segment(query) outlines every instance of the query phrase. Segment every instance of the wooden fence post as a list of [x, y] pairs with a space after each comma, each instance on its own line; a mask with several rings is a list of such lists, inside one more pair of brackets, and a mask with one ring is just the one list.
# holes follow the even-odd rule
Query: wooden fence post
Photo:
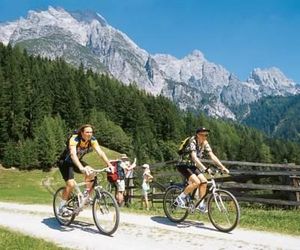
[[[292, 180], [292, 186], [297, 187], [299, 187], [300, 185], [300, 177], [295, 175], [291, 176], [290, 175], [290, 179]], [[296, 196], [296, 201], [299, 202], [300, 200], [300, 192], [296, 191], [298, 192], [295, 192]], [[298, 209], [300, 206], [297, 206]]]

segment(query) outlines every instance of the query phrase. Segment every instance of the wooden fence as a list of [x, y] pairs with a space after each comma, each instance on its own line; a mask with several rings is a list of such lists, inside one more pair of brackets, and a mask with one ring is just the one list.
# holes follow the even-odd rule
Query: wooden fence
[[[231, 161], [221, 161], [230, 171], [230, 175], [222, 176], [216, 178], [216, 181], [221, 187], [230, 191], [235, 195], [240, 202], [246, 202], [254, 204], [268, 204], [278, 206], [290, 206], [298, 208], [300, 207], [300, 166], [293, 164], [274, 164]], [[181, 179], [179, 172], [175, 170], [176, 161], [170, 161], [168, 162], [158, 163], [151, 165], [151, 170], [155, 180], [151, 184], [151, 189], [149, 198], [153, 205], [161, 202], [166, 188], [173, 183], [179, 183]], [[127, 199], [130, 203], [131, 199], [141, 199], [141, 195], [137, 195], [136, 189], [140, 188], [140, 182], [136, 180], [141, 180], [141, 172], [137, 171], [130, 186], [127, 186]], [[207, 166], [212, 165], [212, 161], [208, 160], [201, 160]]]

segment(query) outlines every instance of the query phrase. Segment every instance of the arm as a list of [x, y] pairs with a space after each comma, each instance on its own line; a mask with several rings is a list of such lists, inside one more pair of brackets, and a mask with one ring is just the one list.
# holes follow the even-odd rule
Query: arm
[[196, 154], [196, 151], [192, 151], [191, 154], [192, 161], [197, 165], [195, 166], [201, 170], [206, 171], [207, 168], [203, 165], [199, 159]]
[[146, 170], [145, 175], [149, 181], [153, 179], [153, 177], [150, 172], [151, 171], [147, 171]]
[[135, 168], [136, 166], [136, 158], [135, 158], [133, 163], [128, 167], [128, 170], [131, 170]]
[[215, 154], [211, 151], [210, 153], [209, 151], [209, 155], [212, 161], [220, 168], [222, 172], [224, 172], [228, 174], [229, 172], [229, 171], [220, 161]]

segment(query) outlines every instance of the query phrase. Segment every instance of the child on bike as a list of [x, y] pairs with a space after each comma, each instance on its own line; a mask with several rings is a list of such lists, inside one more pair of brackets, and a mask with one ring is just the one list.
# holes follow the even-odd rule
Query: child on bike
[[[205, 195], [207, 187], [207, 180], [203, 173], [211, 173], [210, 169], [205, 167], [200, 160], [205, 152], [211, 159], [221, 170], [223, 172], [228, 174], [229, 170], [225, 167], [215, 155], [212, 150], [207, 140], [210, 130], [203, 127], [201, 127], [196, 130], [196, 134], [190, 138], [182, 155], [181, 156], [181, 160], [177, 166], [177, 170], [187, 179], [189, 183], [182, 193], [175, 199], [179, 207], [186, 208], [186, 199], [190, 193], [192, 193], [194, 189], [199, 188], [199, 197], [200, 199]], [[196, 209], [203, 213], [207, 212], [205, 204], [203, 200]]]

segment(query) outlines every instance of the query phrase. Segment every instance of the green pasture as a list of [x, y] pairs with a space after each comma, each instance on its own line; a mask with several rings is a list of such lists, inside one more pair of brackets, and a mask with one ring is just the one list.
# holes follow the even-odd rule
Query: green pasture
[[[48, 172], [44, 172], [40, 170], [23, 171], [19, 171], [18, 169], [11, 168], [9, 169], [0, 169], [0, 201], [9, 201], [23, 203], [37, 203], [44, 204], [51, 203], [52, 201], [51, 191], [55, 190], [61, 186], [65, 185], [58, 168], [53, 168]], [[93, 167], [97, 169], [105, 166], [105, 164], [95, 153], [88, 154], [88, 155], [83, 159]], [[120, 155], [116, 152], [104, 148], [104, 150], [109, 159], [116, 159]], [[76, 174], [75, 177], [78, 182], [83, 181], [83, 176]], [[46, 188], [45, 184], [50, 184], [50, 187]]]

